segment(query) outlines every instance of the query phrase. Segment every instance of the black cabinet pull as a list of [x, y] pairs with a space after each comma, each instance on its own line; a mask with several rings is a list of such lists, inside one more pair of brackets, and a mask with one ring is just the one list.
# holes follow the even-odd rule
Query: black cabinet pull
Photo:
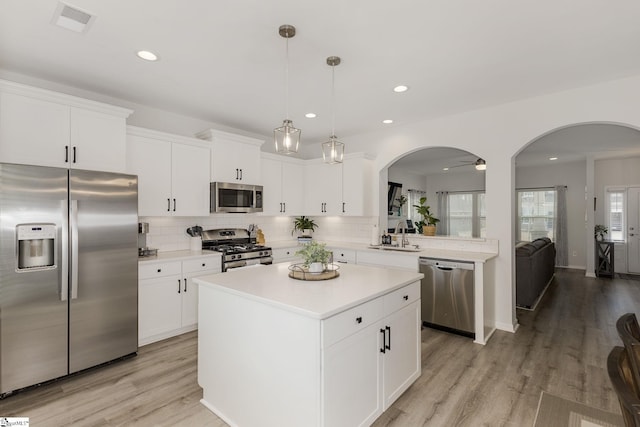
[[170, 212], [170, 206], [171, 202], [169, 198], [167, 200], [168, 205], [167, 206], [167, 212]]
[[286, 203], [287, 202], [283, 203], [283, 213], [287, 212], [286, 211]]
[[345, 207], [346, 203], [344, 201], [342, 204], [342, 212], [344, 213], [346, 212]]
[[76, 148], [74, 145], [73, 150], [73, 162], [75, 165], [76, 161]]
[[382, 347], [380, 348], [380, 352], [382, 353], [386, 353], [386, 346], [385, 348], [386, 340], [386, 333], [385, 329], [380, 329], [380, 333], [382, 333]]
[[178, 292], [180, 295], [181, 291], [181, 279], [178, 279]]
[[184, 291], [186, 294], [187, 290], [187, 280], [185, 277], [184, 282]]
[[408, 295], [404, 295], [403, 298], [405, 301], [408, 301]]
[[68, 163], [69, 161], [69, 146], [67, 146], [69, 145], [65, 146], [65, 163]]
[[159, 269], [157, 269], [157, 272], [160, 273], [162, 271], [159, 267]]
[[385, 347], [387, 350], [391, 350], [391, 330], [390, 326], [385, 326], [385, 329], [389, 332], [388, 335], [388, 345], [385, 345]]
[[240, 179], [239, 178], [239, 169], [236, 168], [236, 180]]
[[176, 204], [176, 200], [174, 197], [173, 202], [173, 206], [174, 204], [173, 211], [174, 213], [176, 210], [177, 202]]
[[207, 265], [204, 263], [202, 263], [202, 267], [205, 267]]
[[362, 317], [357, 317], [356, 319], [356, 323], [361, 324], [362, 322]]
[[241, 169], [239, 169], [240, 173], [240, 180], [244, 179], [243, 178], [243, 170]]

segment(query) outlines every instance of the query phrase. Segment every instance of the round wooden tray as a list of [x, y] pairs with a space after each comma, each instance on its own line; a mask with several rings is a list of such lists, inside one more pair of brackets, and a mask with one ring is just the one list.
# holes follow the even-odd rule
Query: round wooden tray
[[308, 271], [308, 268], [303, 266], [303, 264], [293, 264], [289, 266], [289, 277], [299, 280], [316, 281], [333, 279], [339, 276], [339, 266], [334, 264], [328, 264], [326, 269], [322, 272], [316, 273], [312, 273]]

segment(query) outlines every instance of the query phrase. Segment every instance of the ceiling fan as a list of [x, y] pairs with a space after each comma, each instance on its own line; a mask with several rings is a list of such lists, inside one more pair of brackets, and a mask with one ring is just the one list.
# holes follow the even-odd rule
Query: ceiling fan
[[476, 159], [478, 160], [472, 161], [465, 161], [461, 162], [462, 164], [451, 166], [449, 166], [442, 169], [444, 170], [448, 170], [452, 168], [454, 168], [473, 165], [474, 166], [476, 170], [486, 170], [486, 163], [484, 159], [480, 158]]

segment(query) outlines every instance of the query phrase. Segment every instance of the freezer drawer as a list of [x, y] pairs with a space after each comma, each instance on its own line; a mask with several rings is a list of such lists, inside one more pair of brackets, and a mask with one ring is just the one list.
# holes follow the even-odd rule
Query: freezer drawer
[[475, 336], [474, 307], [474, 264], [469, 262], [443, 260], [427, 258], [420, 258], [420, 272], [424, 274], [421, 284], [422, 312], [422, 320], [425, 325], [460, 333], [469, 336]]

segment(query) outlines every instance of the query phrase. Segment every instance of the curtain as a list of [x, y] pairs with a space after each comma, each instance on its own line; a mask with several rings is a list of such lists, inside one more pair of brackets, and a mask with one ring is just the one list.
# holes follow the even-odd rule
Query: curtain
[[559, 186], [555, 186], [556, 202], [556, 213], [554, 222], [556, 253], [556, 265], [561, 266], [568, 266], [568, 245], [567, 214], [566, 191], [566, 186], [557, 185]]
[[419, 205], [420, 198], [426, 195], [426, 192], [421, 190], [409, 189], [408, 192], [408, 198], [406, 210], [407, 214], [407, 219], [409, 219], [412, 224], [420, 220], [420, 216], [417, 214], [416, 209], [413, 205]]
[[449, 212], [448, 197], [449, 193], [445, 191], [446, 192], [437, 192], [437, 212], [435, 216], [441, 221], [437, 223], [436, 232], [437, 235], [449, 235]]

